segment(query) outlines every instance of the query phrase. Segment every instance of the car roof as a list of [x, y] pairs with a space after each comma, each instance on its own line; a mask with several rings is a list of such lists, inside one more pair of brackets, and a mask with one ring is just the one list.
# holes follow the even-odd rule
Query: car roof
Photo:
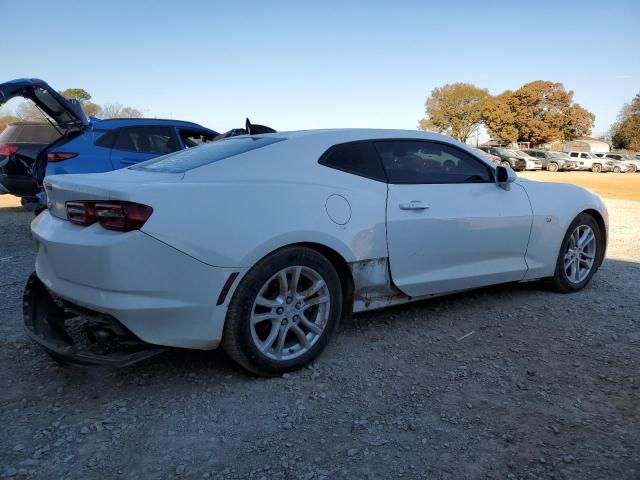
[[144, 118], [126, 118], [100, 119], [92, 119], [93, 126], [97, 128], [117, 128], [127, 126], [160, 126], [160, 125], [181, 127], [203, 129], [216, 133], [216, 132], [193, 122], [170, 119]]
[[441, 141], [461, 145], [468, 149], [472, 148], [468, 145], [464, 144], [448, 136], [436, 133], [413, 130], [387, 129], [359, 128], [339, 128], [337, 129], [328, 129], [285, 131], [273, 133], [254, 135], [257, 136], [284, 138], [290, 141], [303, 140], [303, 141], [312, 140], [329, 144], [345, 143], [350, 141], [373, 140], [406, 139]]

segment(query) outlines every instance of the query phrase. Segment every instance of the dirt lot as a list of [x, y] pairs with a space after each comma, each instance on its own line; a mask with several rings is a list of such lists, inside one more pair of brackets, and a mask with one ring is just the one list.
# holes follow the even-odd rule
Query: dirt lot
[[[0, 476], [39, 479], [201, 478], [304, 479], [339, 478], [414, 478], [639, 479], [640, 467], [640, 202], [610, 199], [611, 239], [606, 262], [585, 291], [570, 296], [550, 293], [533, 284], [502, 286], [359, 316], [343, 327], [319, 360], [310, 368], [278, 379], [253, 379], [219, 353], [175, 351], [128, 369], [60, 367], [26, 339], [21, 326], [21, 289], [33, 267], [34, 253], [29, 234], [30, 214], [10, 206], [5, 196], [0, 219]], [[527, 176], [599, 182], [602, 176], [544, 172]], [[610, 187], [593, 184], [591, 188], [609, 191]], [[614, 181], [632, 182], [622, 175]]]
[[594, 192], [603, 197], [611, 199], [625, 199], [629, 200], [640, 201], [640, 173], [626, 174], [604, 173], [595, 174], [587, 171], [577, 172], [560, 172], [554, 173], [543, 171], [535, 172], [522, 172], [517, 175], [534, 180], [577, 184]]

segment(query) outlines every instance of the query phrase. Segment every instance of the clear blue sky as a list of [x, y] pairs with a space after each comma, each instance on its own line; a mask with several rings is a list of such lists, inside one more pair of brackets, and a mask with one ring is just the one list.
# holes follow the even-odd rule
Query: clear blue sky
[[503, 2], [457, 1], [279, 1], [199, 2], [114, 0], [94, 2], [0, 0], [3, 37], [0, 58], [0, 81], [21, 77], [43, 78], [56, 88], [82, 87], [91, 93], [97, 103], [117, 102], [141, 109], [145, 115], [191, 120], [221, 131], [243, 124], [245, 116], [280, 130], [333, 127], [414, 128], [424, 113], [424, 99], [434, 87], [453, 82], [470, 82], [496, 93], [539, 79], [559, 81], [575, 92], [575, 100], [596, 114], [595, 135], [605, 132], [623, 104], [640, 91], [640, 0]]

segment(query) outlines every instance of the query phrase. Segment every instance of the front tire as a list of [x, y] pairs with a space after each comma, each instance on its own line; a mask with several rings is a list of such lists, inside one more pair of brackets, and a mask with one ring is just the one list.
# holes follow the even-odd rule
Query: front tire
[[591, 169], [593, 173], [600, 173], [602, 170], [602, 166], [599, 164], [594, 164]]
[[254, 374], [265, 376], [273, 376], [301, 368], [315, 359], [327, 345], [342, 314], [343, 299], [340, 278], [329, 260], [314, 250], [304, 247], [286, 247], [270, 254], [255, 265], [244, 277], [235, 292], [228, 309], [222, 341], [222, 347], [227, 354], [240, 365]]
[[628, 166], [627, 174], [628, 173], [636, 173], [637, 171], [637, 167], [634, 165], [632, 164]]
[[559, 169], [559, 167], [557, 163], [552, 162], [548, 164], [547, 169], [550, 172], [557, 172]]
[[604, 240], [599, 225], [591, 215], [583, 213], [576, 217], [569, 227], [563, 240], [557, 260], [555, 272], [550, 282], [552, 289], [562, 293], [572, 293], [583, 289], [590, 281], [602, 262], [604, 250]]

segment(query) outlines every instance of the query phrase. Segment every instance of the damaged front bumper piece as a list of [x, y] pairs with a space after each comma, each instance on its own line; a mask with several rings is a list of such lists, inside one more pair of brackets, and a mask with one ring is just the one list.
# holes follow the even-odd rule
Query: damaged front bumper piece
[[58, 297], [43, 284], [34, 272], [27, 282], [23, 296], [23, 314], [26, 334], [58, 361], [81, 364], [104, 365], [118, 367], [125, 367], [156, 355], [168, 349], [148, 344], [138, 338], [112, 316], [89, 310], [66, 301]]

